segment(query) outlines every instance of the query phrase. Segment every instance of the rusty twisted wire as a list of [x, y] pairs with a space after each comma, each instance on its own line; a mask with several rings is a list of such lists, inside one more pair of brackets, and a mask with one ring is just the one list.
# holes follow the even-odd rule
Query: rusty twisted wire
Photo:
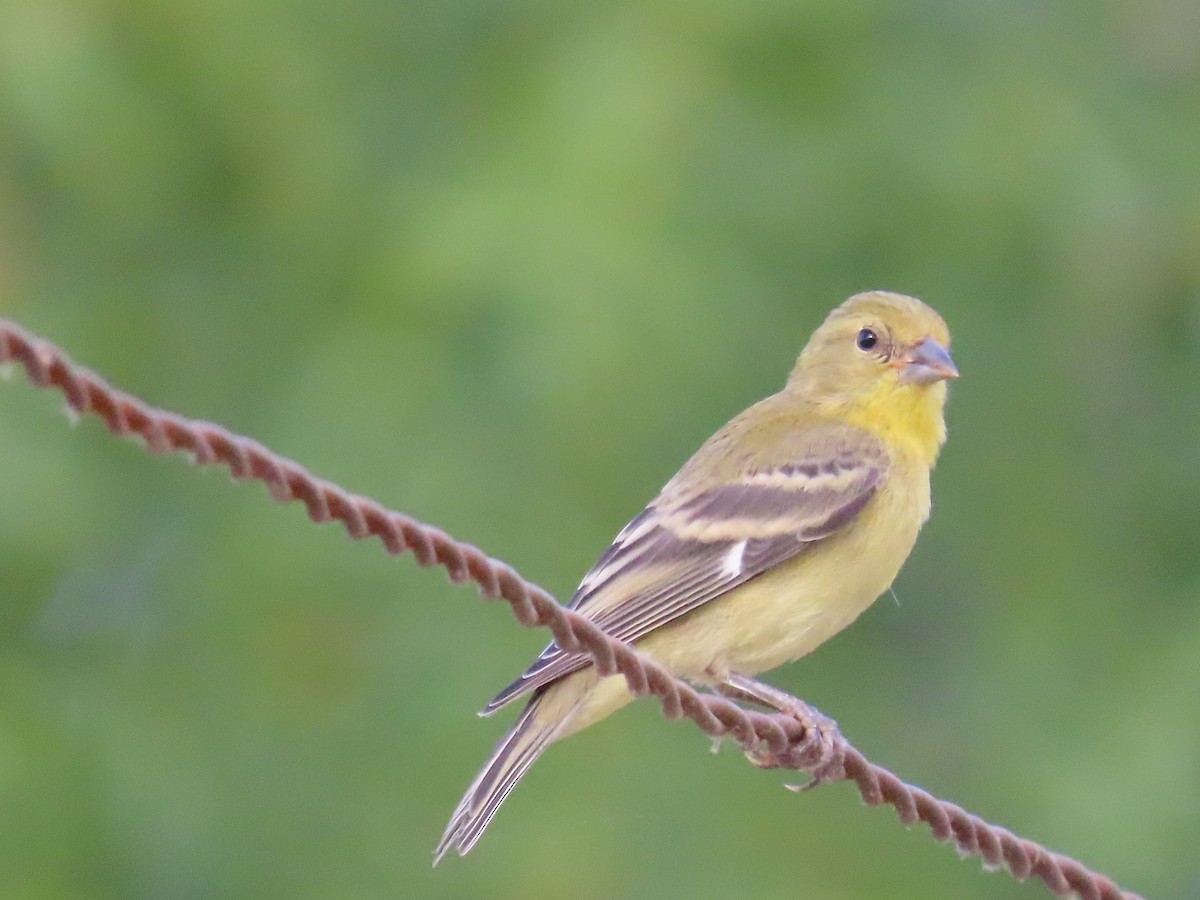
[[1006, 868], [1019, 881], [1035, 876], [1057, 897], [1076, 895], [1087, 900], [1141, 900], [1083, 864], [1011, 833], [899, 779], [891, 772], [870, 762], [839, 734], [832, 734], [832, 748], [823, 741], [821, 724], [809, 715], [803, 702], [795, 700], [795, 713], [768, 713], [742, 708], [724, 697], [701, 693], [625, 643], [609, 637], [584, 617], [560, 605], [546, 590], [520, 576], [512, 567], [443, 532], [316, 477], [295, 462], [279, 456], [257, 442], [211, 423], [190, 420], [154, 407], [109, 385], [89, 370], [72, 362], [60, 349], [0, 317], [0, 363], [19, 362], [33, 386], [58, 388], [74, 412], [99, 416], [114, 435], [141, 439], [149, 453], [187, 452], [200, 465], [224, 464], [234, 479], [262, 481], [276, 502], [301, 501], [313, 522], [339, 521], [353, 540], [376, 536], [391, 555], [411, 551], [420, 566], [442, 566], [453, 583], [474, 582], [483, 598], [506, 600], [521, 625], [547, 627], [566, 652], [587, 654], [602, 675], [622, 674], [635, 696], [654, 694], [667, 718], [687, 717], [711, 738], [732, 737], [743, 750], [769, 759], [772, 766], [803, 770], [813, 777], [811, 784], [839, 780], [853, 781], [867, 806], [892, 805], [905, 825], [925, 822], [938, 842], [953, 841], [962, 856], [978, 856], [986, 868]]

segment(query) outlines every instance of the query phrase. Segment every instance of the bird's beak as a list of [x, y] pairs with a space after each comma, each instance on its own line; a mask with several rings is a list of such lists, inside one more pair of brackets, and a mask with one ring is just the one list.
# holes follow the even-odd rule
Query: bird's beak
[[929, 385], [939, 381], [957, 379], [959, 373], [947, 349], [932, 338], [926, 337], [906, 352], [903, 356], [899, 376], [902, 383]]

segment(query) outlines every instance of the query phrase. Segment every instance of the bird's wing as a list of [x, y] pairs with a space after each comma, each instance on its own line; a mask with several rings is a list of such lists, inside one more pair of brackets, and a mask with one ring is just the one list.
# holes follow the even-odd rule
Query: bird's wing
[[[827, 431], [791, 454], [791, 461], [766, 468], [747, 465], [728, 479], [688, 493], [674, 489], [675, 481], [626, 525], [584, 578], [569, 604], [614, 638], [631, 643], [799, 553], [845, 526], [867, 503], [885, 477], [888, 456], [876, 438], [856, 429], [841, 428]], [[553, 642], [516, 681], [495, 697], [480, 714], [487, 715], [511, 701], [590, 664], [588, 656], [566, 653]]]

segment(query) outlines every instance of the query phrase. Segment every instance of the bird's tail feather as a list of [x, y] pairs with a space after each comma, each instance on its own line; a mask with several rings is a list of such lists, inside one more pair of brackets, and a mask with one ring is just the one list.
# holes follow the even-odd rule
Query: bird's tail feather
[[445, 831], [434, 852], [434, 866], [453, 848], [460, 856], [466, 854], [479, 839], [502, 803], [531, 765], [558, 735], [571, 716], [577, 703], [565, 715], [539, 716], [538, 712], [546, 693], [540, 690], [530, 701], [506, 734], [497, 744], [492, 754], [455, 809]]

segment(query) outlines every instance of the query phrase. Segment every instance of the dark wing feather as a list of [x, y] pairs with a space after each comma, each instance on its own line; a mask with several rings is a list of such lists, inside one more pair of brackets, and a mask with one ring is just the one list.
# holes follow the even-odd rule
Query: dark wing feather
[[[887, 455], [875, 440], [856, 430], [834, 444], [826, 441], [794, 462], [770, 468], [751, 468], [726, 483], [682, 495], [670, 483], [656, 499], [626, 525], [581, 582], [569, 605], [618, 640], [633, 642], [803, 551], [805, 547], [839, 530], [859, 513], [880, 485], [887, 467]], [[566, 653], [552, 642], [518, 679], [495, 697], [481, 713], [487, 715], [516, 698], [529, 693], [590, 664], [587, 656]]]

